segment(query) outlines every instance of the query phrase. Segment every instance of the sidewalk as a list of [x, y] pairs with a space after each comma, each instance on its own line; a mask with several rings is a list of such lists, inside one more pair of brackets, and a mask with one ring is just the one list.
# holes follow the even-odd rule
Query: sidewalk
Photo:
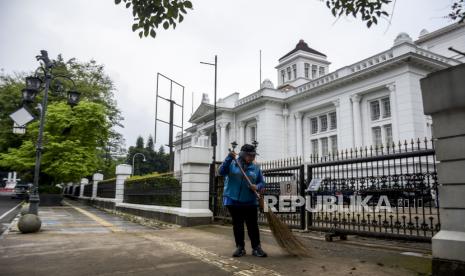
[[61, 207], [40, 208], [40, 215], [43, 222], [42, 231], [35, 234], [20, 234], [14, 224], [6, 236], [0, 240], [0, 275], [179, 275], [183, 274], [196, 275], [383, 275], [428, 275], [431, 269], [430, 258], [402, 254], [398, 249], [382, 248], [373, 248], [338, 241], [330, 243], [313, 238], [303, 240], [312, 249], [313, 258], [303, 259], [291, 257], [282, 252], [267, 231], [262, 232], [262, 246], [269, 253], [269, 258], [257, 258], [250, 255], [251, 251], [250, 246], [246, 248], [248, 255], [238, 259], [230, 257], [234, 246], [232, 231], [229, 226], [210, 225], [198, 227], [183, 228], [161, 224], [150, 227], [139, 225], [91, 207], [81, 205], [73, 201], [68, 201], [69, 205]]

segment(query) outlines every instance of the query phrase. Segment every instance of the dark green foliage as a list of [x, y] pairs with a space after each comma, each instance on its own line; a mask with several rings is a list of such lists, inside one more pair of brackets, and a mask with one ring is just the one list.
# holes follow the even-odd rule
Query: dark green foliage
[[115, 0], [115, 4], [117, 5], [123, 2], [126, 8], [132, 8], [132, 14], [134, 18], [134, 22], [132, 26], [132, 32], [138, 32], [139, 38], [150, 36], [155, 39], [156, 35], [156, 30], [161, 24], [165, 30], [171, 26], [175, 30], [177, 23], [181, 23], [185, 17], [181, 14], [186, 14], [188, 9], [192, 9], [193, 7], [192, 2], [185, 0], [175, 1], [177, 0]]
[[108, 178], [110, 179], [106, 179], [98, 182], [98, 184], [114, 183], [115, 185], [116, 181], [116, 178]]
[[54, 185], [43, 185], [39, 186], [39, 194], [61, 194], [62, 192], [62, 188], [58, 187]]
[[464, 22], [465, 18], [465, 0], [458, 0], [453, 3], [451, 9], [453, 10], [449, 13], [448, 17], [452, 19], [452, 20], [456, 20], [459, 19], [459, 23], [460, 23]]
[[129, 203], [155, 205], [164, 206], [181, 207], [181, 185], [177, 179], [169, 176], [150, 175], [148, 176], [132, 178], [125, 181], [125, 185], [124, 202]]
[[326, 5], [331, 11], [333, 15], [339, 17], [343, 15], [347, 16], [351, 15], [355, 18], [359, 17], [366, 23], [369, 29], [373, 24], [377, 24], [380, 17], [390, 15], [382, 9], [393, 0], [326, 0]]
[[[69, 80], [62, 78], [53, 81], [49, 95], [49, 101], [44, 134], [44, 147], [40, 178], [42, 183], [57, 183], [71, 181], [76, 181], [99, 170], [107, 172], [113, 164], [112, 152], [121, 147], [123, 137], [112, 128], [120, 125], [122, 118], [113, 96], [114, 86], [112, 80], [105, 74], [103, 65], [98, 64], [92, 60], [84, 63], [78, 62], [73, 58], [66, 61], [59, 54], [54, 63], [52, 74], [56, 76], [61, 75], [68, 76], [76, 82], [76, 88], [81, 94], [81, 103], [72, 109], [66, 105], [66, 93], [61, 93], [55, 88], [61, 86], [64, 92], [73, 88]], [[35, 161], [35, 147], [38, 129], [38, 121], [36, 120], [28, 124], [26, 135], [12, 134], [13, 121], [7, 116], [21, 107], [21, 89], [25, 87], [24, 78], [33, 72], [20, 74], [8, 75], [0, 75], [0, 166], [5, 170], [17, 170], [21, 175], [22, 179], [32, 180], [32, 173]], [[37, 104], [41, 102], [44, 92], [40, 91], [34, 103], [27, 105], [28, 110], [38, 117]]]
[[[396, 3], [395, 0], [320, 0], [325, 2], [327, 6], [335, 17], [346, 16], [352, 15], [355, 18], [360, 17], [362, 21], [366, 23], [367, 27], [370, 28], [373, 24], [377, 24], [380, 18], [389, 16], [389, 13], [384, 10], [385, 7], [392, 2]], [[451, 12], [446, 16], [453, 20], [459, 20], [459, 24], [465, 20], [465, 0], [455, 0], [451, 7]]]
[[149, 174], [155, 172], [160, 173], [167, 172], [169, 168], [169, 155], [165, 153], [163, 146], [161, 146], [157, 153], [154, 149], [155, 145], [152, 136], [150, 135], [144, 148], [144, 139], [139, 136], [136, 141], [136, 145], [128, 148], [128, 154], [126, 159], [126, 163], [132, 165], [134, 155], [137, 153], [142, 153], [145, 157], [147, 161], [143, 162], [143, 156], [137, 155], [134, 160], [134, 175], [144, 175]]

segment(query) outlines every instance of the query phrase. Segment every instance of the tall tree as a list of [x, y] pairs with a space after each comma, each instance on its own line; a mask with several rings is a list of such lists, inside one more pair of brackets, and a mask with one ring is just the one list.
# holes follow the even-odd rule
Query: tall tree
[[[81, 103], [72, 110], [74, 113], [70, 113], [63, 108], [57, 109], [59, 103], [63, 103], [66, 99], [65, 93], [59, 93], [57, 88], [61, 87], [64, 92], [73, 88], [72, 83], [64, 78], [52, 82], [49, 97], [49, 109], [46, 122], [46, 129], [65, 127], [61, 129], [53, 129], [65, 137], [72, 131], [64, 124], [54, 124], [53, 118], [48, 120], [50, 115], [59, 116], [60, 112], [69, 116], [81, 110], [84, 116], [103, 110], [104, 120], [100, 121], [101, 125], [85, 125], [90, 128], [100, 129], [104, 127], [102, 135], [96, 136], [82, 137], [78, 140], [85, 144], [88, 139], [102, 139], [98, 145], [98, 170], [106, 170], [106, 163], [101, 161], [109, 157], [108, 166], [111, 162], [112, 155], [105, 153], [121, 147], [123, 140], [121, 135], [113, 128], [121, 125], [122, 117], [114, 99], [113, 92], [115, 88], [112, 81], [106, 74], [103, 66], [92, 60], [88, 62], [79, 62], [75, 59], [64, 60], [59, 54], [54, 63], [53, 74], [68, 76], [75, 81], [77, 90], [81, 93]], [[33, 122], [28, 126], [26, 135], [12, 134], [13, 121], [8, 116], [21, 106], [21, 89], [25, 86], [23, 78], [33, 72], [9, 75], [0, 74], [0, 155], [0, 165], [7, 169], [14, 169], [9, 166], [15, 163], [2, 160], [8, 157], [11, 152], [27, 153], [23, 150], [29, 146], [33, 153], [36, 141], [33, 134], [37, 132], [37, 122]], [[37, 118], [39, 116], [37, 106], [42, 101], [43, 92], [38, 94], [35, 103], [25, 105]], [[89, 107], [87, 103], [97, 104], [92, 106], [95, 110], [84, 111], [83, 107]], [[41, 179], [47, 179], [44, 166], [42, 166]], [[46, 130], [44, 141], [49, 143], [51, 138]], [[50, 145], [46, 143], [44, 154], [50, 149]], [[93, 131], [82, 130], [83, 134], [88, 133], [93, 133]], [[26, 167], [22, 167], [23, 172], [27, 171]], [[91, 163], [82, 163], [87, 165]]]
[[[99, 157], [109, 135], [109, 123], [106, 118], [106, 110], [103, 105], [85, 100], [73, 108], [62, 102], [50, 104], [46, 116], [46, 123], [44, 131], [45, 140], [41, 166], [42, 172], [50, 176], [54, 182], [61, 182], [76, 181], [97, 171], [102, 164], [102, 160]], [[30, 171], [34, 168], [35, 160], [35, 143], [38, 133], [38, 123], [36, 120], [27, 127], [28, 135], [19, 148], [10, 148], [7, 153], [0, 154], [0, 162], [3, 167], [7, 167], [19, 171]]]
[[134, 171], [135, 175], [142, 175], [151, 173], [156, 172], [160, 173], [168, 171], [169, 165], [169, 157], [164, 151], [163, 147], [161, 146], [158, 152], [154, 150], [155, 145], [152, 136], [148, 137], [145, 147], [143, 145], [143, 139], [140, 135], [136, 141], [136, 146], [129, 146], [128, 154], [126, 160], [126, 162], [132, 165], [133, 158], [136, 153], [140, 153], [144, 154], [146, 161], [142, 162], [143, 158], [141, 156], [137, 156], [134, 163]]
[[139, 136], [136, 141], [136, 148], [139, 149], [143, 149], [144, 147], [144, 141], [143, 137]]

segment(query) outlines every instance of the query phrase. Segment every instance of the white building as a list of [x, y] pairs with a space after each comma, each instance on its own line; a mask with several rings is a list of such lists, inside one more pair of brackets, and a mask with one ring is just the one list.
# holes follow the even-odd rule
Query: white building
[[[282, 57], [276, 67], [278, 80], [276, 88], [270, 80], [264, 80], [259, 90], [241, 99], [238, 92], [217, 101], [217, 131], [218, 135], [217, 160], [222, 160], [226, 155], [232, 141], [237, 141], [240, 145], [257, 140], [259, 144], [259, 161], [263, 161], [295, 156], [301, 156], [308, 159], [312, 153], [321, 156], [343, 149], [388, 143], [394, 141], [423, 137], [431, 137], [431, 118], [424, 115], [419, 80], [431, 72], [464, 62], [465, 57], [447, 49], [451, 47], [465, 52], [465, 24], [454, 24], [433, 32], [422, 31], [418, 40], [413, 41], [407, 33], [399, 34], [390, 49], [355, 63], [330, 72], [329, 67], [330, 63], [325, 54], [311, 48], [301, 39], [294, 49]], [[188, 121], [193, 125], [186, 129], [183, 138], [183, 148], [193, 145], [210, 147], [210, 137], [213, 130], [213, 105], [209, 101], [208, 96], [204, 95], [202, 102]], [[181, 141], [179, 134], [175, 143], [175, 170], [179, 170]]]

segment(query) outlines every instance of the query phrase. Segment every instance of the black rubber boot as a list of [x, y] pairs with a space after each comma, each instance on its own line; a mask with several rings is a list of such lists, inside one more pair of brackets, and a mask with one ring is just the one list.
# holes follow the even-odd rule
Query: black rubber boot
[[267, 257], [267, 255], [262, 249], [260, 245], [256, 246], [258, 247], [253, 248], [252, 254], [253, 256], [262, 257]]
[[232, 256], [235, 257], [240, 257], [246, 255], [246, 252], [244, 247], [238, 246], [234, 252]]

